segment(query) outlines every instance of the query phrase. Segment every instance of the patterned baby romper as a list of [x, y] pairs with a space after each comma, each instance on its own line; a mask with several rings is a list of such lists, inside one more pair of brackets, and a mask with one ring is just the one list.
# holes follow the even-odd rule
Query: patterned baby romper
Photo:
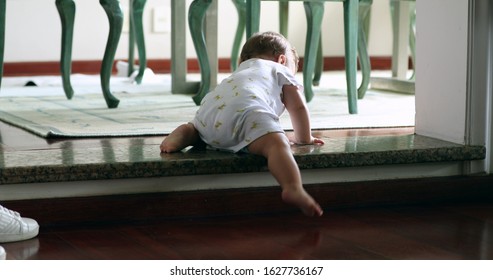
[[279, 116], [283, 113], [285, 108], [282, 102], [282, 86], [287, 85], [294, 85], [299, 87], [302, 93], [302, 86], [295, 78], [289, 69], [280, 63], [268, 60], [254, 58], [243, 62], [234, 73], [223, 81], [203, 99], [200, 107], [192, 123], [199, 132], [201, 139], [212, 148], [234, 152], [238, 152], [247, 146], [253, 141], [266, 134], [275, 132], [284, 133], [279, 121]]

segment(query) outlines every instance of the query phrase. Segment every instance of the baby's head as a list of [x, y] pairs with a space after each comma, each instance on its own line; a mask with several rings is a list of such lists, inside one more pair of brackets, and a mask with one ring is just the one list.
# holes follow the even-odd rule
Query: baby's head
[[240, 63], [252, 58], [259, 58], [271, 60], [278, 62], [286, 66], [296, 73], [298, 69], [299, 57], [295, 49], [283, 35], [275, 32], [265, 32], [261, 33], [257, 33], [253, 35], [247, 40], [242, 49], [240, 57]]

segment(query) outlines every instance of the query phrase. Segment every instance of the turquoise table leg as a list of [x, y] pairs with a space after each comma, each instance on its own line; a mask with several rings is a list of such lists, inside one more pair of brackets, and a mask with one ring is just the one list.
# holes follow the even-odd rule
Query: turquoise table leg
[[107, 44], [102, 63], [101, 71], [100, 75], [103, 95], [107, 104], [108, 108], [115, 108], [119, 105], [119, 100], [113, 96], [110, 90], [110, 80], [112, 73], [113, 64], [118, 44], [122, 30], [123, 22], [123, 14], [121, 10], [119, 0], [100, 0], [100, 4], [104, 9], [108, 17], [110, 29]]
[[[358, 98], [361, 99], [364, 97], [369, 86], [370, 80], [371, 65], [369, 57], [367, 50], [367, 35], [369, 31], [370, 7], [371, 9], [372, 0], [359, 0], [360, 5], [359, 8], [358, 52], [362, 75], [362, 80], [360, 85], [358, 89]], [[323, 60], [322, 45], [320, 41], [319, 46], [317, 54], [317, 58], [314, 77], [313, 80], [313, 85], [318, 86], [320, 82], [322, 71], [323, 73]]]
[[6, 13], [6, 0], [0, 0], [0, 87], [3, 75], [3, 67], [4, 57], [5, 37], [5, 33]]
[[137, 47], [139, 58], [139, 71], [135, 79], [136, 83], [139, 84], [141, 83], [147, 64], [145, 45], [145, 41], [143, 29], [143, 13], [144, 7], [146, 3], [146, 0], [131, 0], [132, 4], [130, 16], [132, 20], [130, 21], [132, 24], [131, 28]]
[[[238, 59], [241, 41], [244, 33], [246, 22], [246, 4], [245, 0], [232, 0], [237, 10], [238, 14], [238, 24], [232, 49], [230, 66], [232, 71], [234, 71], [238, 64]], [[280, 33], [284, 35], [287, 39], [288, 35], [288, 25], [289, 9], [289, 5], [288, 0], [281, 0], [279, 4], [279, 19]]]
[[357, 58], [358, 36], [358, 30], [359, 26], [358, 22], [359, 10], [359, 0], [346, 0], [343, 5], [344, 7], [345, 51], [345, 60], [346, 76], [349, 114], [357, 114], [357, 84], [356, 80], [357, 70]]
[[281, 34], [287, 38], [288, 38], [288, 31], [289, 11], [289, 0], [280, 0], [279, 3], [279, 29]]
[[304, 6], [307, 20], [307, 32], [305, 46], [305, 50], [303, 68], [303, 81], [306, 101], [309, 102], [312, 100], [314, 95], [312, 85], [312, 79], [314, 74], [317, 55], [317, 51], [322, 48], [319, 47], [322, 21], [324, 12], [324, 1], [316, 2], [311, 2], [304, 2]]
[[73, 97], [74, 91], [71, 82], [72, 51], [73, 37], [74, 26], [75, 12], [76, 8], [73, 0], [56, 0], [56, 6], [60, 17], [62, 30], [61, 49], [60, 69], [62, 78], [62, 82], [64, 91], [67, 98], [70, 99]]
[[260, 19], [260, 7], [261, 5], [260, 0], [246, 0], [246, 37], [249, 38], [255, 33], [259, 31]]
[[235, 5], [237, 11], [238, 17], [238, 23], [233, 44], [231, 55], [230, 66], [231, 71], [235, 71], [237, 67], [238, 63], [239, 54], [240, 46], [245, 30], [246, 9], [246, 5], [245, 0], [233, 0], [233, 4]]
[[195, 104], [199, 105], [201, 101], [209, 91], [211, 84], [211, 79], [210, 64], [207, 52], [207, 48], [203, 30], [203, 25], [206, 12], [213, 0], [194, 0], [189, 7], [189, 15], [188, 13], [189, 26], [193, 43], [198, 57], [201, 75], [201, 84], [198, 93], [193, 98]]

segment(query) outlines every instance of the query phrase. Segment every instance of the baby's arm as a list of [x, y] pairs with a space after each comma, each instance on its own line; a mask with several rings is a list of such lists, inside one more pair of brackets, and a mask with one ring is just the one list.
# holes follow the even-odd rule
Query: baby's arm
[[309, 115], [308, 109], [301, 94], [298, 91], [298, 87], [291, 85], [284, 85], [283, 88], [283, 102], [290, 116], [294, 132], [296, 144], [325, 144], [321, 139], [315, 138], [311, 135], [311, 131]]

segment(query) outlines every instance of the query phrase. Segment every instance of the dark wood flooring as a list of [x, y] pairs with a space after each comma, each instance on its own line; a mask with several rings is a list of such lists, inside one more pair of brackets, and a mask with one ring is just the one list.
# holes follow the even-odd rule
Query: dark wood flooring
[[[366, 259], [442, 259], [446, 260], [465, 259], [493, 259], [493, 200], [491, 195], [481, 200], [476, 199], [483, 196], [480, 192], [471, 199], [447, 199], [440, 201], [434, 185], [439, 185], [448, 191], [458, 189], [490, 189], [493, 176], [488, 176], [484, 179], [450, 178], [440, 182], [407, 180], [396, 187], [406, 194], [404, 200], [389, 192], [389, 201], [406, 201], [404, 204], [383, 205], [377, 204], [365, 207], [349, 207], [347, 203], [341, 203], [339, 208], [327, 209], [322, 218], [308, 218], [296, 212], [285, 212], [257, 214], [231, 213], [227, 216], [169, 216], [164, 219], [150, 215], [144, 203], [134, 203], [132, 207], [122, 207], [126, 218], [132, 217], [130, 211], [135, 211], [141, 219], [127, 220], [116, 219], [118, 213], [111, 213], [116, 220], [96, 223], [79, 222], [51, 224], [40, 218], [43, 223], [38, 237], [27, 241], [1, 244], [6, 250], [8, 259], [78, 260], [140, 259], [144, 260], [161, 259], [187, 260], [192, 259], [336, 259], [341, 260]], [[35, 149], [61, 149], [66, 141], [77, 145], [97, 145], [99, 139], [69, 140], [51, 142], [24, 132], [16, 128], [0, 123], [0, 151]], [[386, 182], [380, 187], [373, 184], [370, 189], [364, 184], [350, 188], [346, 185], [338, 186], [333, 194], [337, 195], [343, 192], [356, 192], [351, 197], [366, 201], [374, 199], [371, 193], [382, 188], [388, 190], [396, 188], [395, 182]], [[332, 136], [412, 133], [412, 127], [403, 129], [326, 131], [322, 133]], [[28, 202], [0, 202], [5, 205], [24, 214], [31, 214]], [[61, 201], [66, 209], [70, 209], [82, 216], [91, 205], [76, 209], [78, 204]], [[235, 194], [237, 209], [248, 203], [252, 203], [252, 197], [241, 199], [241, 194]], [[94, 203], [93, 215], [106, 216], [105, 209]], [[425, 196], [424, 189], [430, 189], [429, 199], [417, 199], [409, 200], [409, 196]], [[195, 205], [187, 205], [187, 199], [182, 198], [179, 202], [181, 209], [198, 207]], [[125, 198], [126, 205], [140, 200]], [[55, 214], [47, 210], [46, 221]], [[121, 139], [107, 139], [121, 143]], [[381, 201], [383, 193], [377, 194]], [[161, 138], [153, 138], [157, 143]], [[189, 203], [199, 203], [197, 199]], [[51, 207], [46, 203], [44, 209]]]
[[144, 260], [161, 259], [195, 260], [200, 259], [214, 260], [221, 259], [264, 259], [275, 260], [279, 259], [378, 260], [396, 259], [401, 260], [416, 259], [420, 260], [493, 259], [493, 202], [486, 202], [361, 208], [337, 209], [326, 212], [322, 218], [310, 218], [297, 214], [279, 214], [191, 219], [169, 219], [160, 221], [91, 226], [49, 227], [42, 228], [38, 237], [27, 241], [3, 244], [9, 259], [85, 260], [90, 259], [105, 260], [140, 259]]

